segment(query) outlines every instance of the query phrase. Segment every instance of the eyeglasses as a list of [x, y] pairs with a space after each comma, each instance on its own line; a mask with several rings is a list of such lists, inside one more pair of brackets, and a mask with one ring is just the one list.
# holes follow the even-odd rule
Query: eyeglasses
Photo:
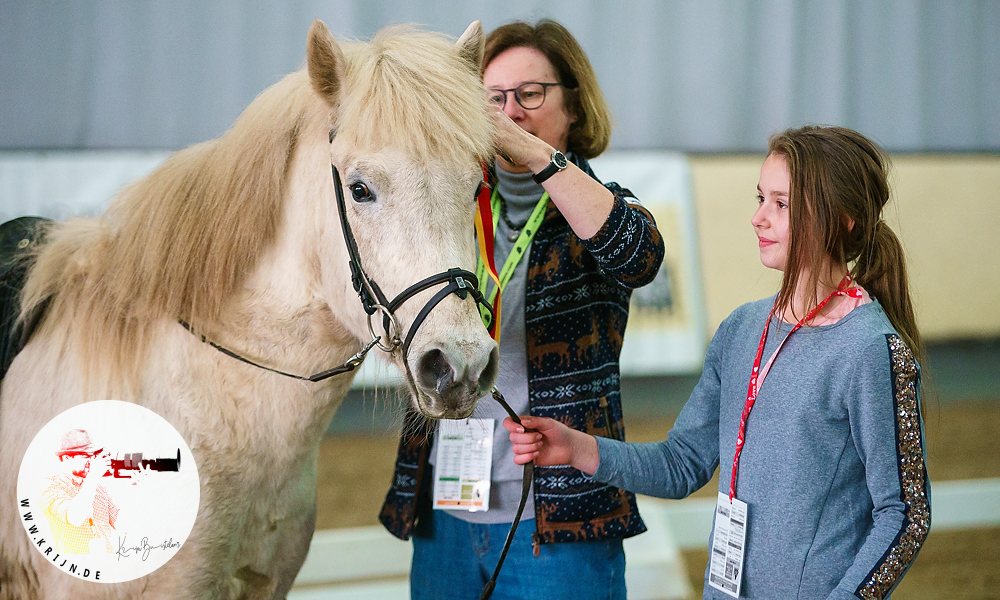
[[513, 91], [515, 99], [520, 106], [527, 110], [532, 110], [541, 107], [544, 102], [547, 88], [553, 86], [560, 86], [560, 83], [549, 83], [527, 82], [511, 89], [488, 89], [488, 99], [490, 103], [500, 108], [504, 108], [506, 103], [508, 93]]

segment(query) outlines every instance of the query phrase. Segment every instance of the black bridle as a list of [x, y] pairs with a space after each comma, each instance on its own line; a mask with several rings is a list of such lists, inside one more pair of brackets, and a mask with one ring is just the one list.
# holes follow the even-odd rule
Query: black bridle
[[[433, 308], [448, 295], [454, 293], [464, 300], [469, 293], [477, 303], [486, 308], [492, 321], [495, 317], [492, 307], [478, 289], [478, 279], [474, 273], [460, 268], [453, 268], [426, 278], [404, 289], [390, 302], [373, 279], [364, 270], [356, 242], [349, 224], [339, 171], [336, 166], [331, 164], [333, 180], [343, 234], [348, 251], [353, 287], [358, 294], [368, 318], [368, 328], [374, 339], [376, 336], [370, 319], [377, 311], [383, 314], [383, 326], [388, 346], [378, 342], [379, 349], [391, 353], [396, 347], [401, 346], [402, 356], [405, 362], [410, 344], [416, 331]], [[449, 283], [437, 292], [422, 308], [412, 322], [404, 340], [401, 344], [398, 336], [399, 326], [394, 313], [405, 301], [418, 293], [444, 282]]]
[[[392, 301], [388, 301], [376, 282], [364, 270], [356, 242], [349, 224], [340, 176], [337, 167], [331, 164], [333, 180], [339, 216], [348, 253], [353, 287], [358, 294], [367, 316], [367, 322], [371, 340], [356, 354], [341, 365], [307, 376], [290, 373], [260, 364], [214, 342], [201, 335], [200, 339], [226, 355], [256, 367], [278, 374], [300, 380], [315, 382], [355, 370], [363, 361], [368, 352], [375, 346], [390, 354], [400, 349], [403, 362], [407, 366], [408, 349], [415, 333], [432, 309], [446, 297], [453, 293], [464, 299], [469, 295], [480, 305], [488, 311], [491, 321], [495, 318], [492, 307], [478, 289], [478, 279], [474, 273], [460, 268], [454, 268], [428, 277], [404, 289]], [[404, 340], [399, 339], [400, 326], [394, 312], [405, 302], [420, 292], [447, 282], [421, 309], [411, 324]], [[371, 319], [376, 312], [381, 312], [384, 337], [375, 334]], [[180, 320], [180, 324], [193, 333], [190, 323]]]
[[[339, 216], [348, 253], [352, 282], [367, 315], [368, 328], [372, 338], [362, 349], [341, 365], [309, 376], [296, 375], [256, 363], [200, 335], [200, 339], [226, 355], [253, 366], [294, 379], [317, 382], [333, 376], [353, 371], [361, 364], [369, 351], [376, 346], [390, 354], [399, 349], [407, 375], [413, 385], [407, 361], [408, 349], [415, 333], [432, 309], [452, 292], [464, 300], [470, 293], [476, 303], [486, 308], [492, 324], [496, 317], [490, 304], [478, 288], [478, 279], [474, 273], [460, 268], [452, 268], [421, 280], [405, 289], [389, 301], [376, 283], [364, 270], [356, 242], [349, 223], [339, 170], [331, 162], [332, 174]], [[487, 600], [491, 597], [498, 576], [512, 542], [525, 506], [533, 477], [534, 463], [530, 462], [524, 465], [522, 481], [522, 496], [513, 522], [494, 572], [481, 593], [480, 600]], [[420, 292], [447, 282], [421, 309], [410, 325], [404, 340], [399, 339], [400, 327], [394, 313], [404, 302]], [[521, 424], [520, 420], [497, 389], [493, 387], [492, 396], [516, 423]], [[382, 312], [382, 325], [386, 342], [382, 343], [382, 336], [375, 334], [371, 319], [376, 312]], [[180, 324], [193, 333], [192, 327], [181, 319]], [[335, 133], [331, 131], [330, 138], [331, 143]]]

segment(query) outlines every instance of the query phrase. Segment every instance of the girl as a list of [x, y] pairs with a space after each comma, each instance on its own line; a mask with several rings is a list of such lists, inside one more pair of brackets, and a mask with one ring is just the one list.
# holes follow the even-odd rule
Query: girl
[[901, 244], [880, 217], [889, 197], [888, 158], [877, 145], [856, 132], [844, 128], [811, 126], [782, 132], [771, 139], [758, 186], [758, 208], [751, 221], [757, 235], [762, 264], [784, 272], [779, 294], [738, 308], [720, 325], [707, 352], [702, 377], [664, 442], [634, 444], [588, 435], [550, 419], [524, 416], [522, 427], [506, 419], [517, 463], [569, 464], [600, 481], [640, 493], [682, 499], [707, 483], [721, 463], [720, 486], [704, 598], [817, 599], [886, 598], [913, 561], [930, 527], [929, 494], [919, 402], [921, 344], [911, 306]]

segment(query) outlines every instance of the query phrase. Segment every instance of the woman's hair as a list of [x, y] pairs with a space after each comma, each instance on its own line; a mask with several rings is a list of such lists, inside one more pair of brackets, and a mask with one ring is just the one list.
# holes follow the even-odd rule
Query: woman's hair
[[492, 31], [487, 37], [482, 65], [483, 70], [501, 53], [510, 48], [519, 47], [533, 48], [543, 53], [554, 67], [558, 81], [563, 87], [566, 109], [577, 119], [570, 127], [567, 143], [568, 149], [589, 159], [597, 156], [605, 151], [610, 141], [612, 126], [611, 113], [597, 80], [593, 67], [577, 41], [565, 27], [551, 19], [542, 19], [534, 25], [524, 22], [515, 22], [503, 25]]
[[909, 290], [903, 250], [899, 240], [882, 218], [883, 209], [890, 197], [888, 174], [890, 163], [888, 156], [878, 145], [855, 131], [840, 127], [806, 126], [798, 129], [790, 129], [772, 136], [769, 141], [769, 153], [785, 157], [790, 174], [790, 210], [788, 258], [776, 304], [782, 308], [791, 307], [794, 292], [804, 268], [809, 278], [804, 284], [807, 296], [814, 307], [820, 278], [828, 256], [837, 264], [848, 266], [856, 282], [878, 299], [891, 323], [917, 357], [923, 355], [923, 347], [915, 321]]

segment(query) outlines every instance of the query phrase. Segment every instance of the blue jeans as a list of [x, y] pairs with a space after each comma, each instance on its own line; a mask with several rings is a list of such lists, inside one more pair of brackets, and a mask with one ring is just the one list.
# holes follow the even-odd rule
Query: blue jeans
[[[534, 556], [532, 547], [533, 519], [520, 523], [498, 579], [492, 598], [498, 600], [523, 600], [534, 599], [557, 600], [626, 600], [625, 559], [621, 538], [588, 542], [541, 544], [539, 557]], [[411, 600], [476, 600], [495, 569], [511, 524], [472, 524], [450, 515], [446, 511], [436, 510], [423, 512], [413, 539], [413, 557], [410, 576]]]

